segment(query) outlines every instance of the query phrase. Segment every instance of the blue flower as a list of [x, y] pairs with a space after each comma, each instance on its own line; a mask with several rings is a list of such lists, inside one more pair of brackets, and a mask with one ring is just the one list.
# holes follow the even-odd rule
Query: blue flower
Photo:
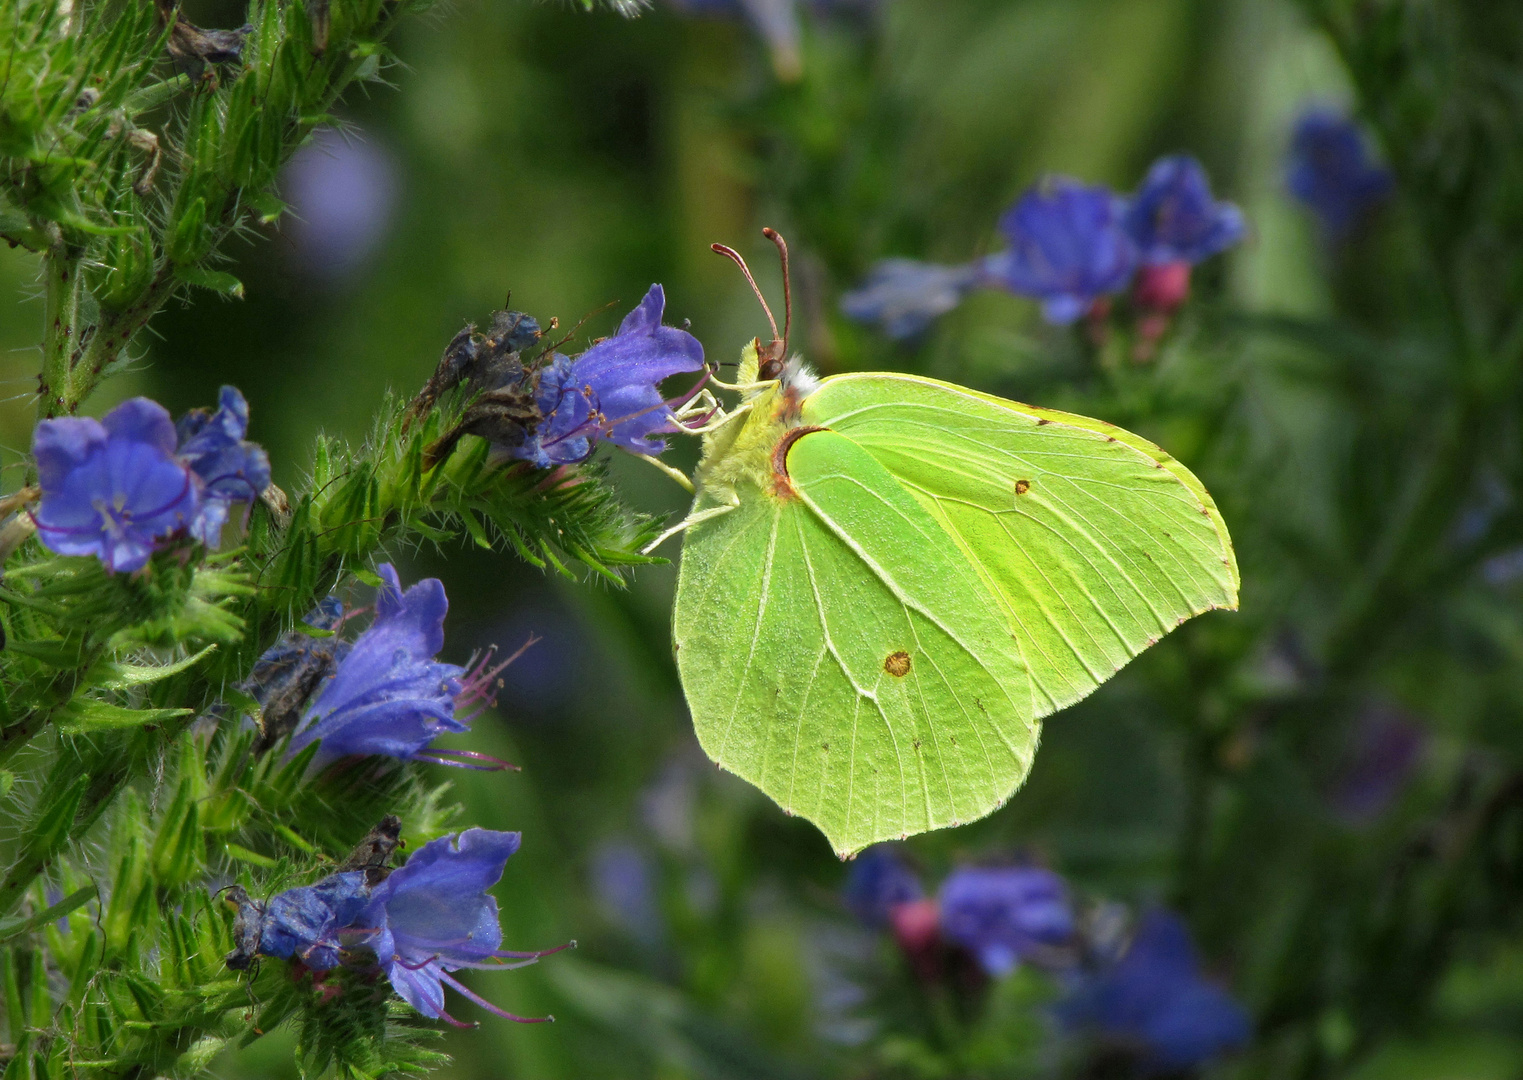
[[1111, 967], [1079, 984], [1074, 993], [1057, 1007], [1059, 1018], [1072, 1029], [1089, 1031], [1136, 1054], [1141, 1065], [1152, 1072], [1188, 1069], [1247, 1043], [1251, 1035], [1251, 1023], [1245, 1011], [1229, 994], [1199, 977], [1197, 958], [1185, 924], [1171, 912], [1155, 910], [1143, 918], [1126, 953]]
[[337, 966], [341, 947], [340, 932], [352, 928], [371, 897], [364, 870], [333, 874], [314, 885], [289, 889], [272, 898], [262, 912], [257, 950], [260, 954], [285, 959], [295, 958], [314, 970], [327, 970]]
[[1206, 174], [1198, 160], [1184, 154], [1161, 158], [1151, 166], [1137, 194], [1131, 200], [1124, 219], [1125, 227], [1138, 248], [1143, 264], [1197, 263], [1241, 241], [1247, 229], [1241, 210], [1231, 203], [1214, 201]]
[[1303, 112], [1294, 127], [1285, 178], [1291, 194], [1316, 214], [1328, 236], [1339, 240], [1351, 233], [1373, 207], [1388, 196], [1394, 184], [1390, 172], [1372, 159], [1366, 137], [1348, 117], [1331, 109], [1315, 107]]
[[598, 900], [612, 921], [642, 943], [655, 945], [663, 936], [664, 928], [654, 867], [651, 860], [638, 846], [625, 842], [610, 842], [602, 845], [594, 852], [590, 865], [591, 884]]
[[1061, 946], [1073, 938], [1074, 922], [1066, 886], [1058, 875], [1038, 867], [964, 868], [952, 873], [943, 884], [940, 894], [941, 929], [946, 938], [970, 950], [988, 974], [1000, 977], [1046, 947]]
[[1069, 178], [1055, 177], [1028, 191], [1003, 215], [999, 227], [1011, 245], [1010, 251], [989, 257], [984, 263], [989, 277], [1013, 292], [1041, 300], [1044, 318], [1054, 324], [1069, 324], [1081, 317], [1098, 298], [1123, 290], [1131, 279], [1138, 263], [1137, 247], [1122, 225], [1127, 203], [1103, 186], [1087, 186]]
[[848, 910], [863, 923], [869, 926], [881, 928], [889, 925], [891, 911], [899, 905], [919, 900], [923, 897], [923, 888], [913, 870], [903, 862], [893, 848], [886, 845], [877, 845], [860, 854], [852, 863], [843, 893], [844, 902]]
[[[508, 858], [519, 848], [521, 834], [475, 828], [428, 843], [372, 890], [370, 900], [358, 923], [374, 930], [368, 941], [396, 992], [423, 1015], [459, 1024], [444, 1011], [444, 985], [448, 985], [482, 1007], [507, 1019], [524, 1020], [485, 1001], [448, 973], [463, 968], [497, 969], [523, 966], [552, 951], [508, 952], [500, 950], [501, 936], [497, 903], [486, 891], [500, 880]], [[503, 963], [507, 958], [521, 961], [514, 964]]]
[[190, 526], [191, 533], [209, 547], [217, 546], [222, 526], [228, 518], [233, 502], [254, 502], [270, 484], [270, 464], [266, 452], [258, 445], [246, 440], [249, 413], [247, 402], [235, 387], [223, 386], [219, 396], [219, 408], [214, 414], [200, 409], [189, 411], [176, 425], [178, 443], [177, 456], [189, 466], [200, 482], [201, 498], [200, 512]]
[[191, 526], [201, 505], [197, 485], [190, 470], [175, 458], [176, 436], [169, 414], [159, 405], [141, 396], [122, 403], [100, 420], [66, 417], [37, 424], [32, 451], [37, 463], [42, 500], [34, 516], [42, 545], [59, 555], [95, 555], [112, 572], [137, 570], [145, 564], [160, 541]]
[[658, 388], [661, 381], [674, 374], [704, 370], [702, 345], [688, 332], [662, 325], [664, 290], [657, 283], [624, 319], [615, 335], [599, 342], [573, 360], [558, 354], [540, 371], [536, 400], [543, 418], [534, 433], [511, 453], [541, 467], [585, 461], [602, 437], [631, 452], [654, 455], [663, 452], [667, 445], [655, 435], [677, 430], [670, 402], [663, 399]]
[[419, 759], [437, 761], [443, 752], [429, 747], [431, 740], [446, 733], [467, 731], [470, 716], [457, 720], [456, 712], [490, 700], [490, 688], [500, 668], [489, 668], [490, 653], [474, 670], [433, 660], [444, 644], [443, 623], [449, 605], [441, 581], [427, 578], [402, 592], [395, 568], [385, 563], [377, 568], [384, 582], [376, 597], [376, 619], [344, 654], [333, 677], [322, 687], [291, 741], [288, 754], [294, 755], [313, 740], [322, 740], [316, 761], [321, 764], [349, 755], [383, 755], [408, 760]]
[[842, 296], [840, 304], [843, 313], [857, 321], [879, 325], [888, 338], [898, 340], [912, 338], [925, 331], [938, 316], [955, 308], [983, 278], [980, 266], [946, 266], [893, 257], [875, 264], [858, 287]]

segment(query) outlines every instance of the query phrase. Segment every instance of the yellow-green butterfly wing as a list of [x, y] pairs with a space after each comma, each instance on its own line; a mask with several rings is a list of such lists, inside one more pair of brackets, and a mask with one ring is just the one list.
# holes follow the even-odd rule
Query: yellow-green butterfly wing
[[1070, 414], [1034, 408], [925, 378], [886, 374], [850, 374], [827, 379], [802, 405], [802, 422], [830, 427], [867, 450], [935, 517], [973, 565], [1011, 624], [1030, 672], [1035, 715], [1044, 716], [1087, 695], [1133, 657], [1190, 617], [1210, 609], [1237, 607], [1238, 573], [1227, 530], [1210, 496], [1194, 475], [1155, 445], [1109, 424]]
[[867, 373], [783, 384], [756, 397], [747, 416], [710, 437], [683, 551], [673, 623], [678, 668], [700, 741], [710, 757], [822, 829], [838, 852], [982, 817], [1007, 800], [1029, 772], [1041, 717], [1087, 694], [1158, 637], [1198, 611], [1236, 606], [1237, 572], [1228, 536], [1214, 505], [1195, 476], [1146, 440], [1097, 421], [1028, 407], [933, 380]]
[[677, 659], [700, 741], [711, 758], [766, 791], [785, 809], [815, 822], [843, 855], [875, 842], [977, 819], [1004, 802], [1029, 770], [1037, 739], [1026, 675], [1002, 618], [961, 552], [931, 516], [860, 446], [831, 432], [813, 432], [793, 440], [786, 453], [789, 492], [749, 489], [736, 510], [694, 526], [686, 537], [674, 622]]

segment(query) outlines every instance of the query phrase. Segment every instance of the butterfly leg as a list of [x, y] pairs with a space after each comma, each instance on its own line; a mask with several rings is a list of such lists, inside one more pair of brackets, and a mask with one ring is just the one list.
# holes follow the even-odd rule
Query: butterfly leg
[[730, 501], [689, 514], [683, 521], [665, 531], [653, 541], [640, 550], [642, 555], [648, 555], [668, 539], [701, 522], [712, 519], [737, 509], [740, 505], [739, 497], [731, 493]]
[[695, 489], [692, 480], [681, 471], [661, 460], [656, 455], [634, 453], [629, 456], [648, 463], [664, 473], [674, 480], [689, 493], [694, 493]]
[[723, 382], [716, 376], [711, 374], [707, 384], [723, 390], [747, 394], [755, 393], [777, 385], [778, 380], [774, 379], [746, 383], [728, 384]]
[[686, 428], [684, 433], [702, 435], [718, 430], [734, 420], [743, 416], [750, 411], [754, 403], [753, 401], [748, 401], [727, 412], [721, 412], [717, 418], [699, 426]]
[[680, 425], [686, 425], [687, 421], [695, 417], [723, 414], [722, 405], [706, 388], [698, 393], [695, 397], [684, 405], [674, 410], [673, 419]]

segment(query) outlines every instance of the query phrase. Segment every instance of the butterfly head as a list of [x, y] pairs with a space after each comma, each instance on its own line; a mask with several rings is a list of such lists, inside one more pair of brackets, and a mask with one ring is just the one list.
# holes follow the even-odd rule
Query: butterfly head
[[764, 344], [758, 337], [743, 350], [739, 378], [740, 383], [777, 381], [784, 378], [788, 367], [788, 345], [791, 326], [791, 287], [788, 248], [782, 236], [771, 228], [763, 228], [763, 235], [777, 247], [782, 267], [785, 313], [785, 321], [780, 335], [773, 314], [743, 257], [734, 249], [719, 243], [711, 244], [712, 250], [734, 261], [742, 271], [766, 314], [773, 338]]

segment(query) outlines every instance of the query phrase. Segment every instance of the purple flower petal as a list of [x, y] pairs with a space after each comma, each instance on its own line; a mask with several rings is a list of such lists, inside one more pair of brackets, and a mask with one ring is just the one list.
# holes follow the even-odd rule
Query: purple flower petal
[[469, 730], [454, 717], [465, 668], [432, 660], [443, 645], [443, 622], [449, 605], [441, 581], [426, 578], [403, 592], [394, 567], [386, 563], [378, 569], [385, 582], [377, 596], [375, 621], [353, 644], [332, 679], [318, 693], [303, 723], [291, 740], [289, 753], [294, 755], [316, 738], [323, 741], [317, 760], [322, 764], [347, 755], [384, 755], [411, 760], [440, 734]]
[[212, 414], [196, 409], [182, 417], [176, 428], [179, 443], [177, 453], [200, 480], [203, 502], [201, 512], [192, 526], [192, 533], [210, 548], [219, 542], [221, 527], [229, 517], [232, 502], [253, 502], [270, 484], [270, 464], [266, 452], [258, 445], [246, 440], [249, 413], [246, 401], [236, 387], [224, 386], [221, 390], [218, 410]]
[[75, 417], [41, 422], [36, 429], [34, 444], [42, 495], [35, 517], [42, 545], [61, 555], [96, 555], [111, 571], [132, 572], [145, 564], [160, 540], [188, 526], [199, 510], [199, 494], [187, 468], [173, 458], [174, 428], [162, 407], [142, 397], [122, 403], [101, 421]]
[[1152, 165], [1142, 185], [1130, 203], [1125, 218], [1125, 227], [1136, 243], [1145, 264], [1197, 263], [1239, 242], [1246, 233], [1246, 223], [1240, 210], [1232, 204], [1213, 200], [1207, 175], [1197, 160], [1184, 154], [1161, 158]]
[[657, 283], [623, 320], [617, 333], [591, 347], [573, 361], [557, 355], [540, 373], [536, 401], [544, 418], [533, 436], [512, 453], [539, 466], [580, 461], [588, 457], [601, 437], [635, 453], [660, 454], [666, 443], [650, 438], [658, 432], [674, 430], [671, 409], [658, 390], [660, 382], [671, 375], [704, 369], [702, 345], [688, 332], [662, 325], [664, 290]]
[[1102, 186], [1087, 186], [1065, 177], [1050, 178], [1026, 193], [1001, 219], [1000, 228], [1012, 246], [1003, 258], [989, 260], [986, 266], [995, 279], [1013, 292], [1043, 301], [1043, 315], [1049, 322], [1064, 324], [1077, 320], [1097, 298], [1124, 290], [1136, 269], [1138, 254], [1135, 243], [1122, 227], [1127, 203]]
[[313, 885], [290, 889], [274, 897], [265, 909], [260, 933], [259, 952], [265, 955], [287, 959], [295, 957], [313, 969], [326, 970], [338, 966], [340, 945], [339, 932], [350, 927], [364, 910], [370, 894], [363, 870], [332, 875]]
[[1113, 965], [1081, 982], [1057, 1010], [1058, 1017], [1069, 1029], [1086, 1031], [1134, 1049], [1145, 1072], [1165, 1072], [1192, 1068], [1249, 1041], [1252, 1025], [1246, 1012], [1229, 994], [1200, 977], [1195, 951], [1184, 923], [1169, 911], [1156, 910], [1143, 918], [1126, 953]]
[[857, 288], [843, 295], [840, 302], [842, 312], [855, 321], [879, 325], [888, 338], [899, 340], [911, 338], [924, 332], [936, 318], [958, 306], [970, 290], [983, 280], [983, 269], [980, 265], [946, 266], [895, 257], [875, 264]]
[[852, 862], [844, 892], [843, 899], [849, 911], [866, 925], [880, 928], [888, 926], [892, 909], [901, 904], [922, 899], [923, 889], [917, 876], [888, 845], [876, 845], [861, 854]]
[[370, 943], [395, 990], [423, 1015], [437, 1019], [444, 1011], [440, 973], [496, 958], [502, 940], [496, 901], [486, 891], [501, 878], [507, 859], [519, 849], [521, 834], [472, 828], [455, 836], [444, 837], [423, 846], [372, 891], [370, 902], [358, 921], [376, 929]]
[[1302, 114], [1295, 125], [1286, 167], [1286, 183], [1292, 195], [1316, 215], [1330, 239], [1341, 240], [1353, 232], [1375, 206], [1389, 195], [1394, 185], [1391, 172], [1373, 160], [1368, 142], [1356, 124], [1340, 111], [1315, 106]]
[[1013, 867], [1009, 868], [964, 868], [953, 873], [943, 884], [940, 894], [941, 930], [946, 937], [971, 951], [989, 975], [1003, 976], [1042, 947], [1065, 944], [1074, 935], [1074, 920], [1066, 886], [1060, 876], [1039, 867]]
[[168, 453], [173, 453], [176, 445], [174, 427], [168, 412], [159, 404], [143, 397], [137, 397], [123, 402], [104, 416], [101, 422], [110, 438], [150, 445]]

